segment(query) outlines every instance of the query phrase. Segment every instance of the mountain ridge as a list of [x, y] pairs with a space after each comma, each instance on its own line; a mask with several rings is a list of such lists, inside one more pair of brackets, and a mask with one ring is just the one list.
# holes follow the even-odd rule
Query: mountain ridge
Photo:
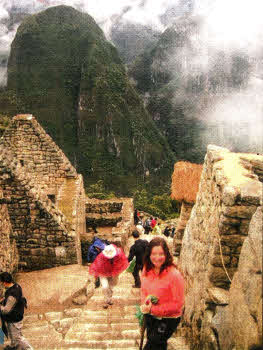
[[31, 16], [26, 17], [18, 29], [12, 45], [8, 65], [8, 91], [14, 92], [24, 106], [25, 112], [33, 114], [55, 141], [63, 150], [87, 181], [104, 180], [107, 187], [123, 194], [131, 194], [131, 189], [146, 178], [150, 181], [154, 178], [156, 183], [169, 180], [174, 158], [165, 138], [159, 131], [144, 108], [142, 101], [130, 83], [116, 48], [107, 41], [102, 31], [91, 16], [80, 12], [69, 6], [60, 5]]

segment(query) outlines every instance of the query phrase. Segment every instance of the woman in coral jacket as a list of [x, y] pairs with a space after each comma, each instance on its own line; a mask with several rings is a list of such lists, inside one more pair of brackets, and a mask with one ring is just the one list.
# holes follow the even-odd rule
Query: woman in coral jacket
[[[167, 350], [167, 341], [176, 329], [181, 319], [183, 304], [184, 306], [184, 280], [181, 274], [173, 263], [173, 259], [170, 253], [165, 239], [157, 237], [150, 242], [145, 254], [144, 262], [144, 266], [141, 278], [141, 310], [145, 315], [147, 334], [147, 342], [143, 350]], [[155, 296], [158, 301], [156, 304], [152, 303], [150, 296]]]

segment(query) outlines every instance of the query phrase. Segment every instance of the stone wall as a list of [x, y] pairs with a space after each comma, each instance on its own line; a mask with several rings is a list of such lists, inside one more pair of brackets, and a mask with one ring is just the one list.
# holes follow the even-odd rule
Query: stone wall
[[124, 198], [120, 200], [122, 200], [123, 204], [121, 213], [122, 217], [122, 221], [117, 223], [116, 227], [113, 228], [112, 233], [112, 240], [115, 241], [120, 241], [124, 248], [127, 244], [129, 235], [130, 235], [134, 226], [134, 221], [133, 214], [134, 210], [133, 205], [133, 199], [131, 198]]
[[229, 289], [234, 275], [237, 270], [241, 248], [248, 235], [248, 230], [252, 216], [256, 211], [262, 200], [262, 185], [260, 181], [259, 174], [263, 168], [263, 156], [244, 154], [234, 154], [225, 149], [214, 146], [208, 146], [197, 199], [184, 233], [180, 261], [180, 265], [186, 281], [186, 299], [183, 326], [192, 342], [194, 349], [234, 349], [220, 346], [220, 337], [213, 324], [217, 319], [220, 306], [229, 304]]
[[182, 240], [185, 228], [190, 217], [191, 211], [193, 207], [194, 203], [187, 203], [183, 201], [182, 204], [180, 214], [180, 216], [177, 224], [175, 233], [173, 241], [174, 250], [179, 256], [181, 250]]
[[120, 213], [122, 209], [123, 205], [123, 203], [122, 201], [102, 200], [95, 200], [89, 199], [86, 203], [86, 212], [87, 214], [90, 213], [106, 214], [111, 213]]
[[111, 229], [105, 230], [101, 230], [98, 228], [99, 232], [95, 235], [102, 239], [106, 239], [110, 241], [116, 241], [120, 242], [124, 246], [126, 245], [128, 238], [133, 226], [133, 198], [119, 198], [117, 199], [107, 200], [87, 199], [86, 204], [86, 218], [87, 226], [91, 226], [95, 224], [98, 227], [107, 226]]
[[6, 271], [12, 273], [17, 271], [18, 263], [18, 254], [16, 246], [15, 241], [10, 240], [10, 236], [12, 233], [12, 229], [11, 225], [8, 211], [7, 206], [3, 201], [3, 193], [0, 188], [0, 238], [1, 236], [0, 243], [0, 271]]
[[0, 143], [13, 152], [15, 158], [19, 161], [25, 172], [31, 175], [31, 180], [52, 195], [56, 193], [64, 178], [69, 177], [77, 177], [76, 171], [64, 154], [40, 125], [34, 117], [26, 114], [27, 115], [19, 115], [13, 118], [8, 128], [5, 132], [0, 142]]
[[211, 324], [218, 339], [221, 349], [233, 349], [234, 346], [237, 349], [249, 349], [252, 344], [262, 344], [263, 341], [262, 336], [262, 227], [263, 223], [262, 206], [259, 206], [252, 218], [249, 228], [249, 232], [242, 247], [239, 259], [238, 269], [233, 278], [229, 292], [228, 305], [217, 305], [215, 316], [211, 319]]
[[[0, 143], [0, 187], [4, 193], [2, 201], [6, 204], [12, 228], [10, 238], [15, 239], [19, 253], [20, 261], [20, 266], [26, 270], [34, 270], [75, 263], [81, 263], [80, 235], [85, 231], [85, 196], [82, 176], [77, 174], [75, 170], [63, 154], [31, 115], [15, 117]], [[17, 148], [16, 142], [20, 145]]]

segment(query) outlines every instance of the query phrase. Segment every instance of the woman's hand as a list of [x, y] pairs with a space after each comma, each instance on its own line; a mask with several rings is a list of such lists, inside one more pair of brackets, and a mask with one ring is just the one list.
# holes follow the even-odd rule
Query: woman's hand
[[140, 309], [143, 314], [147, 314], [151, 312], [152, 302], [149, 300], [147, 300], [146, 303], [141, 305], [140, 308]]

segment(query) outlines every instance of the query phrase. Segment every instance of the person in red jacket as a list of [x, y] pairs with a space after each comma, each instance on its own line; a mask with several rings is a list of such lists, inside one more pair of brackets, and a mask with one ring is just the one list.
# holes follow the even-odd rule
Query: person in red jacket
[[108, 306], [112, 304], [113, 287], [118, 283], [118, 275], [122, 272], [127, 268], [129, 264], [128, 260], [123, 251], [122, 248], [118, 247], [114, 244], [110, 244], [105, 247], [103, 251], [99, 254], [91, 265], [89, 269], [90, 274], [96, 277], [100, 277], [100, 279], [104, 295], [105, 303], [103, 304], [103, 308], [108, 308]]
[[[173, 259], [170, 253], [165, 238], [157, 237], [151, 240], [145, 254], [143, 271], [141, 278], [141, 310], [145, 315], [147, 334], [147, 342], [143, 350], [167, 350], [167, 341], [172, 335], [180, 322], [184, 303], [184, 281], [183, 277], [177, 268], [173, 263]], [[151, 303], [149, 296], [155, 296], [159, 301], [155, 304]]]
[[153, 230], [157, 223], [157, 219], [156, 218], [152, 218], [151, 216], [151, 225], [150, 223], [152, 230]]

